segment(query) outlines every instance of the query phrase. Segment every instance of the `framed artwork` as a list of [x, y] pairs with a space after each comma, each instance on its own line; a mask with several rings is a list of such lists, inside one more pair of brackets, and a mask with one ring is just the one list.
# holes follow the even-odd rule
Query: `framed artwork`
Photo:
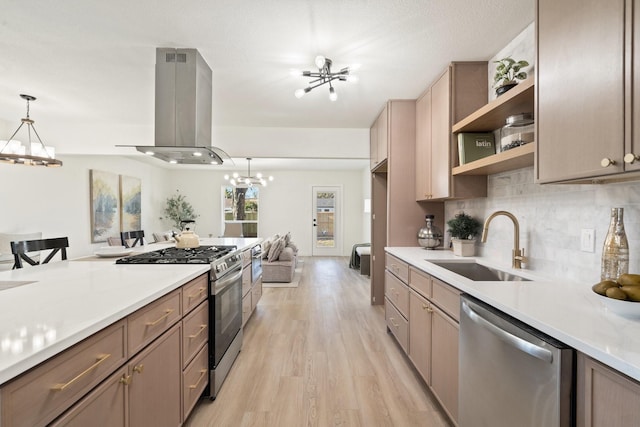
[[91, 224], [91, 241], [94, 243], [107, 241], [107, 237], [118, 236], [121, 228], [120, 213], [119, 176], [113, 173], [95, 170], [90, 170], [90, 202]]
[[141, 179], [138, 178], [120, 175], [120, 189], [121, 211], [121, 215], [122, 231], [126, 231], [141, 230]]

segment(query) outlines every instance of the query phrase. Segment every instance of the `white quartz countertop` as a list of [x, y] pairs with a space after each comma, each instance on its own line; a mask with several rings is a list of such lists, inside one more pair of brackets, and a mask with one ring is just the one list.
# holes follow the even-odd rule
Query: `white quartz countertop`
[[[53, 261], [49, 264], [9, 271], [0, 272], [0, 384], [11, 379], [159, 298], [209, 270], [209, 264], [115, 264], [115, 258], [99, 258], [91, 256], [67, 261]], [[200, 238], [201, 245], [236, 245], [240, 250], [249, 248], [261, 242], [260, 238]], [[148, 244], [140, 248], [135, 248], [136, 253], [171, 247], [173, 243]]]
[[[603, 363], [635, 379], [640, 381], [640, 318], [627, 318], [609, 311], [602, 303], [602, 297], [594, 293], [590, 287], [595, 283], [575, 283], [556, 278], [546, 278], [525, 270], [515, 270], [503, 265], [497, 265], [481, 257], [469, 258], [456, 257], [448, 250], [427, 250], [417, 247], [387, 247], [386, 251], [413, 266], [469, 294], [553, 337]], [[452, 272], [431, 262], [439, 260], [453, 260], [461, 262], [467, 262], [473, 259], [480, 263], [530, 279], [532, 281], [510, 282], [475, 282]]]

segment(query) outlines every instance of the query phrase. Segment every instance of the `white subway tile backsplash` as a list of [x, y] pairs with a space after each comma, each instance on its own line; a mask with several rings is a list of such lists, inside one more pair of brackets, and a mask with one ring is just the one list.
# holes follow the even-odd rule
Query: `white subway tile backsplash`
[[[551, 278], [557, 278], [560, 286], [563, 280], [580, 281], [590, 285], [599, 281], [602, 246], [608, 229], [611, 207], [624, 207], [624, 222], [630, 248], [630, 273], [640, 273], [640, 182], [601, 184], [535, 184], [533, 166], [523, 169], [492, 175], [488, 177], [488, 198], [482, 198], [445, 202], [445, 223], [459, 211], [463, 211], [483, 221], [496, 210], [507, 210], [516, 216], [520, 224], [520, 246], [525, 248], [525, 254], [529, 259], [526, 268]], [[480, 255], [492, 258], [499, 264], [511, 266], [511, 251], [513, 247], [513, 224], [505, 217], [496, 217], [491, 224], [487, 243], [481, 244], [478, 237], [477, 249]], [[580, 233], [583, 228], [595, 229], [596, 253], [580, 252]], [[446, 234], [446, 246], [450, 239]]]

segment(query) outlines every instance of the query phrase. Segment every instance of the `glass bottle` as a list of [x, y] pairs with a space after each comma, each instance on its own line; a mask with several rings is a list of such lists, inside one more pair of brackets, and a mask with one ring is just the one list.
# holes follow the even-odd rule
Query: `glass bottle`
[[439, 246], [442, 242], [442, 233], [439, 228], [433, 224], [434, 215], [429, 214], [425, 216], [426, 227], [420, 229], [418, 233], [418, 241], [420, 245], [426, 249], [433, 249]]
[[608, 232], [604, 242], [603, 248], [601, 270], [601, 280], [617, 280], [620, 275], [628, 273], [629, 257], [629, 248], [623, 222], [623, 208], [612, 208], [610, 224]]

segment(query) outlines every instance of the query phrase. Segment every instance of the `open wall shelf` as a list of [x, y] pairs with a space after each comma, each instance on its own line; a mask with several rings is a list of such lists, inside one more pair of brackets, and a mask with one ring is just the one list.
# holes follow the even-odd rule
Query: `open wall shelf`
[[454, 176], [459, 175], [488, 175], [522, 168], [534, 165], [535, 141], [522, 146], [518, 147], [493, 155], [459, 166], [453, 168], [452, 173]]

